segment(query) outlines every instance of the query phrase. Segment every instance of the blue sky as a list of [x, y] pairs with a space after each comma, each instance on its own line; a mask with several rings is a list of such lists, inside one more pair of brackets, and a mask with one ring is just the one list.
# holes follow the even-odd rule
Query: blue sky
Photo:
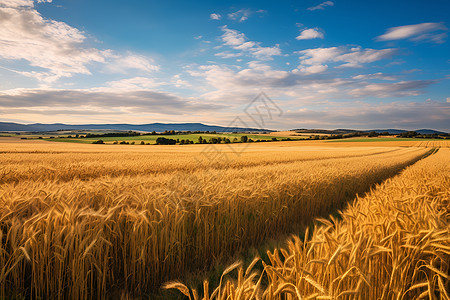
[[401, 128], [408, 129], [431, 128], [450, 131], [450, 49], [448, 40], [450, 1], [251, 1], [128, 1], [0, 0], [0, 121], [28, 122], [98, 123], [199, 122], [226, 126], [237, 117], [249, 126], [257, 127], [245, 109], [260, 92], [265, 92], [282, 114], [264, 116], [264, 127], [278, 129], [307, 128]]

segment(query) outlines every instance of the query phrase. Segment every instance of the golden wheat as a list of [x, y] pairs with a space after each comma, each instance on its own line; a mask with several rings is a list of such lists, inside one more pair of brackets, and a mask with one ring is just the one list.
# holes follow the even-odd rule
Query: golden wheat
[[[220, 283], [212, 295], [205, 289], [204, 296], [200, 298], [195, 290], [190, 290], [180, 283], [191, 299], [367, 299], [450, 299], [450, 188], [450, 149], [441, 149], [438, 153], [408, 168], [400, 175], [386, 181], [363, 198], [358, 198], [341, 215], [341, 221], [330, 216], [330, 220], [320, 219], [321, 225], [316, 225], [310, 235], [308, 230], [303, 241], [294, 235], [288, 242], [286, 249], [281, 248], [268, 253], [270, 262], [262, 262], [264, 267], [262, 275], [246, 270], [244, 277], [240, 268], [237, 279], [232, 278]], [[266, 284], [262, 287], [261, 282], [264, 277]]]
[[[211, 161], [202, 154], [202, 146], [139, 148], [101, 148], [96, 145], [69, 145], [31, 143], [37, 153], [31, 153], [32, 146], [2, 145], [0, 199], [1, 246], [0, 251], [0, 297], [100, 299], [124, 293], [137, 296], [158, 288], [162, 282], [178, 278], [187, 272], [206, 267], [268, 238], [291, 232], [300, 225], [308, 224], [314, 217], [326, 215], [371, 186], [395, 174], [406, 166], [418, 160], [428, 150], [421, 148], [394, 148], [364, 147], [337, 148], [293, 146], [286, 143], [262, 145], [248, 149], [237, 157], [226, 145], [218, 145], [217, 153], [229, 155], [224, 159]], [[241, 285], [247, 286], [255, 275], [247, 274], [239, 277]], [[337, 268], [335, 264], [347, 249], [343, 248], [329, 264], [329, 268]], [[259, 289], [241, 289], [236, 295], [242, 297]], [[217, 295], [234, 291], [228, 282], [223, 290], [217, 290]], [[293, 293], [298, 293], [296, 284], [290, 283], [283, 287]], [[284, 289], [278, 286], [273, 292], [283, 293]], [[307, 282], [318, 282], [308, 277]]]

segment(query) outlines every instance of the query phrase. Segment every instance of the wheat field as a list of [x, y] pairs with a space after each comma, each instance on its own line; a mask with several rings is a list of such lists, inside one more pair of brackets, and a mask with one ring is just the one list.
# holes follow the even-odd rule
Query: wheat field
[[294, 236], [287, 241], [287, 246], [268, 253], [269, 261], [263, 262], [262, 272], [252, 270], [260, 260], [257, 256], [245, 270], [241, 262], [237, 262], [224, 271], [224, 276], [236, 269], [238, 273], [224, 280], [211, 293], [207, 281], [204, 282], [204, 296], [200, 297], [197, 291], [177, 282], [168, 283], [165, 287], [178, 289], [190, 299], [372, 299], [450, 299], [450, 171], [450, 150], [442, 148], [439, 152], [409, 167], [399, 175], [379, 185], [363, 198], [358, 198], [340, 214], [340, 218], [320, 219], [314, 228], [306, 233], [304, 239]]
[[[276, 237], [294, 232], [309, 224], [317, 217], [323, 217], [344, 207], [345, 203], [430, 153], [430, 148], [362, 145], [333, 146], [322, 143], [286, 142], [260, 144], [247, 147], [237, 144], [233, 150], [226, 145], [218, 145], [213, 149], [205, 149], [202, 145], [142, 147], [138, 146], [86, 145], [43, 142], [8, 142], [1, 140], [0, 145], [0, 219], [1, 225], [0, 272], [0, 298], [61, 299], [97, 299], [144, 296], [159, 289], [164, 282], [180, 278], [189, 272], [204, 269], [219, 261], [225, 261], [242, 250]], [[372, 282], [361, 274], [380, 267], [369, 259], [366, 264], [349, 268], [341, 263], [341, 257], [358, 257], [360, 250], [382, 260], [390, 269], [386, 243], [393, 239], [416, 238], [400, 231], [397, 238], [393, 224], [386, 228], [362, 225], [364, 230], [380, 232], [377, 238], [387, 238], [374, 251], [370, 246], [378, 241], [356, 227], [349, 229], [337, 221], [314, 230], [308, 242], [292, 241], [288, 249], [283, 251], [284, 260], [275, 252], [265, 272], [272, 280], [266, 290], [255, 282], [259, 275], [250, 272], [235, 284], [230, 281], [214, 297], [228, 299], [252, 298], [255, 294], [270, 300], [301, 288], [302, 294], [335, 295], [339, 291], [357, 288], [351, 284], [357, 279], [360, 291], [366, 291], [366, 281]], [[434, 161], [448, 159], [448, 150], [442, 149], [437, 154], [422, 161], [424, 178], [434, 172]], [[356, 238], [357, 252], [349, 252], [351, 242], [338, 246], [340, 237]], [[355, 208], [352, 224], [369, 222], [356, 212], [374, 207]], [[449, 282], [442, 276], [432, 281], [432, 288]], [[449, 253], [444, 243], [437, 259], [441, 261]], [[420, 237], [428, 236], [428, 229], [416, 225]], [[435, 186], [437, 200], [443, 197], [442, 184]], [[392, 277], [395, 281], [409, 275], [409, 271]], [[305, 261], [316, 257], [318, 262], [302, 266]], [[431, 260], [432, 268], [448, 271], [443, 264], [435, 267]], [[396, 187], [401, 192], [405, 191], [402, 180]], [[411, 194], [420, 198], [420, 190], [413, 190]], [[332, 257], [325, 261], [324, 255], [332, 253]], [[336, 284], [336, 277], [346, 276]], [[397, 286], [387, 286], [388, 293]], [[383, 273], [379, 280], [385, 280], [387, 275]], [[423, 271], [415, 277], [423, 279]], [[345, 210], [344, 219], [352, 210]], [[380, 199], [379, 209], [385, 209]], [[248, 294], [249, 289], [256, 293], [252, 296]], [[440, 230], [440, 236], [449, 234]]]

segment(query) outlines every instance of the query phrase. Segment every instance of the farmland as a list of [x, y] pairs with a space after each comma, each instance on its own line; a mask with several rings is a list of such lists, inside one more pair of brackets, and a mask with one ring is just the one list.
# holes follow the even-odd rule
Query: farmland
[[[228, 139], [231, 141], [236, 140], [240, 141], [241, 137], [245, 136], [255, 141], [268, 141], [275, 137], [278, 140], [286, 139], [299, 140], [304, 139], [309, 137], [309, 135], [296, 135], [294, 136], [287, 133], [273, 134], [238, 133], [188, 133], [166, 134], [160, 133], [152, 135], [153, 134], [147, 134], [127, 136], [104, 136], [90, 137], [85, 134], [90, 133], [100, 135], [111, 133], [106, 131], [99, 131], [79, 132], [79, 134], [70, 131], [66, 132], [63, 131], [59, 132], [35, 133], [22, 133], [18, 135], [11, 134], [11, 136], [20, 137], [23, 139], [42, 139], [48, 141], [57, 142], [80, 143], [92, 143], [100, 139], [104, 141], [107, 144], [118, 143], [122, 141], [138, 144], [142, 142], [150, 144], [156, 144], [156, 139], [161, 137], [169, 139], [182, 140], [188, 140], [196, 142], [201, 138], [207, 140], [214, 138]], [[79, 135], [84, 137], [74, 137]]]
[[[348, 251], [352, 234], [367, 235], [361, 228], [377, 232], [367, 227], [357, 211], [363, 211], [366, 217], [377, 205], [383, 212], [390, 209], [389, 202], [382, 202], [383, 189], [390, 191], [423, 172], [425, 178], [433, 178], [435, 173], [441, 176], [424, 184], [437, 193], [439, 199], [446, 196], [445, 181], [449, 171], [438, 166], [437, 161], [449, 161], [446, 141], [439, 142], [440, 151], [419, 162], [424, 157], [435, 152], [436, 148], [416, 145], [422, 141], [366, 143], [337, 143], [306, 141], [226, 145], [184, 145], [143, 147], [139, 145], [111, 146], [0, 138], [0, 214], [2, 242], [0, 250], [0, 297], [96, 299], [145, 296], [158, 291], [164, 282], [185, 278], [189, 274], [204, 270], [217, 263], [225, 263], [248, 248], [262, 244], [267, 240], [302, 231], [318, 217], [325, 218], [371, 188], [412, 165], [406, 179], [383, 185], [380, 192], [367, 195], [373, 201], [361, 199], [348, 209], [360, 227], [348, 229], [347, 244], [341, 246], [337, 243], [347, 228], [345, 213], [342, 222], [327, 223], [325, 234], [317, 228], [304, 247], [301, 241], [293, 240], [289, 249], [281, 251], [286, 259], [278, 260], [275, 254], [271, 255], [272, 271], [264, 271], [270, 275], [268, 299], [289, 292], [297, 282], [294, 277], [302, 272], [289, 264], [297, 254], [307, 266], [308, 260], [321, 259], [333, 268], [324, 270], [314, 264], [308, 272], [324, 275], [314, 281], [334, 294], [353, 288], [349, 279], [362, 278], [354, 274], [357, 267], [365, 273], [380, 267], [377, 261], [353, 268], [338, 268], [337, 264]], [[246, 280], [242, 291], [264, 291], [254, 280]], [[337, 289], [330, 285], [338, 276], [348, 271], [348, 280], [341, 283]], [[383, 235], [390, 236], [395, 228], [390, 225], [373, 240], [385, 240]], [[362, 252], [369, 242], [362, 240], [352, 257]], [[406, 188], [398, 188], [399, 203], [407, 206], [403, 198]], [[389, 266], [389, 258], [380, 254], [380, 261]], [[291, 275], [282, 275], [284, 283], [278, 276], [279, 269]], [[294, 252], [307, 246], [308, 254]], [[225, 291], [234, 291], [229, 280]], [[300, 280], [298, 288], [306, 288], [307, 284]], [[423, 190], [413, 190], [412, 194], [422, 195]], [[365, 295], [379, 295], [368, 290]], [[380, 280], [388, 276], [382, 273]], [[406, 210], [395, 204], [400, 211]], [[340, 246], [339, 254], [333, 255]], [[388, 247], [380, 242], [380, 247]]]
[[[232, 140], [235, 138], [239, 140], [242, 136], [246, 136], [250, 139], [259, 140], [270, 140], [273, 138], [270, 136], [254, 134], [244, 134], [238, 133], [234, 134], [230, 133], [222, 134], [212, 134], [206, 133], [204, 134], [188, 134], [166, 135], [143, 135], [139, 136], [117, 137], [85, 138], [61, 138], [45, 139], [49, 141], [61, 142], [84, 143], [91, 143], [101, 139], [106, 143], [110, 143], [124, 141], [139, 143], [143, 141], [147, 143], [155, 144], [157, 138], [162, 137], [169, 139], [188, 140], [192, 141], [197, 142], [200, 136], [204, 139], [208, 139], [220, 137], [225, 138]], [[289, 137], [299, 139], [302, 137]], [[288, 137], [277, 137], [279, 139]]]
[[336, 218], [320, 219], [311, 231], [307, 230], [303, 238], [294, 236], [288, 240], [286, 246], [267, 253], [269, 259], [263, 265], [261, 273], [253, 269], [261, 261], [258, 256], [244, 269], [240, 260], [227, 268], [223, 275], [229, 274], [238, 269], [238, 273], [231, 276], [212, 289], [208, 288], [208, 281], [204, 282], [203, 296], [197, 298], [198, 292], [178, 282], [166, 284], [167, 288], [178, 289], [186, 295], [195, 299], [378, 299], [449, 299], [450, 247], [449, 217], [450, 151], [444, 148], [434, 155], [409, 167], [405, 171], [380, 185], [362, 198], [358, 198]]

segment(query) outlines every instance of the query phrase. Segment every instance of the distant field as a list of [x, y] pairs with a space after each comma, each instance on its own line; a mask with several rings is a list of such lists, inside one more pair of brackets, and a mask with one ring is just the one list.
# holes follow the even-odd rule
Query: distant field
[[[163, 137], [168, 139], [183, 140], [189, 139], [191, 141], [197, 142], [200, 135], [203, 139], [218, 138], [216, 137], [226, 138], [230, 139], [232, 142], [235, 137], [240, 141], [241, 136], [246, 136], [250, 139], [257, 140], [271, 140], [274, 136], [251, 134], [181, 134], [177, 135], [144, 135], [140, 136], [118, 137], [107, 137], [85, 138], [44, 138], [44, 140], [58, 142], [85, 143], [91, 143], [101, 139], [106, 143], [112, 143], [115, 141], [119, 142], [122, 141], [133, 142], [133, 141], [137, 144], [143, 141], [147, 143], [155, 144], [157, 137]], [[276, 136], [277, 139], [287, 138], [296, 139], [302, 139], [302, 137], [286, 136]]]
[[[124, 141], [129, 142], [134, 142], [138, 144], [142, 142], [146, 143], [155, 144], [158, 137], [163, 137], [169, 139], [189, 140], [195, 142], [197, 142], [200, 136], [204, 139], [208, 140], [211, 138], [216, 138], [218, 137], [230, 139], [232, 142], [235, 137], [239, 142], [242, 135], [254, 140], [270, 140], [275, 137], [279, 140], [289, 138], [292, 140], [304, 140], [311, 135], [287, 135], [259, 134], [180, 134], [178, 135], [147, 135], [123, 137], [106, 137], [84, 138], [44, 138], [43, 140], [56, 142], [77, 143], [81, 143], [90, 144], [101, 139], [107, 144]], [[445, 140], [441, 139], [430, 139], [408, 138], [384, 137], [373, 137], [371, 138], [353, 138], [324, 140], [314, 140], [314, 142], [336, 143], [370, 143], [391, 142], [395, 143], [414, 142], [425, 147], [427, 142], [441, 142], [445, 143]], [[312, 140], [307, 140], [304, 142], [313, 142]], [[34, 135], [32, 138], [37, 139]]]

